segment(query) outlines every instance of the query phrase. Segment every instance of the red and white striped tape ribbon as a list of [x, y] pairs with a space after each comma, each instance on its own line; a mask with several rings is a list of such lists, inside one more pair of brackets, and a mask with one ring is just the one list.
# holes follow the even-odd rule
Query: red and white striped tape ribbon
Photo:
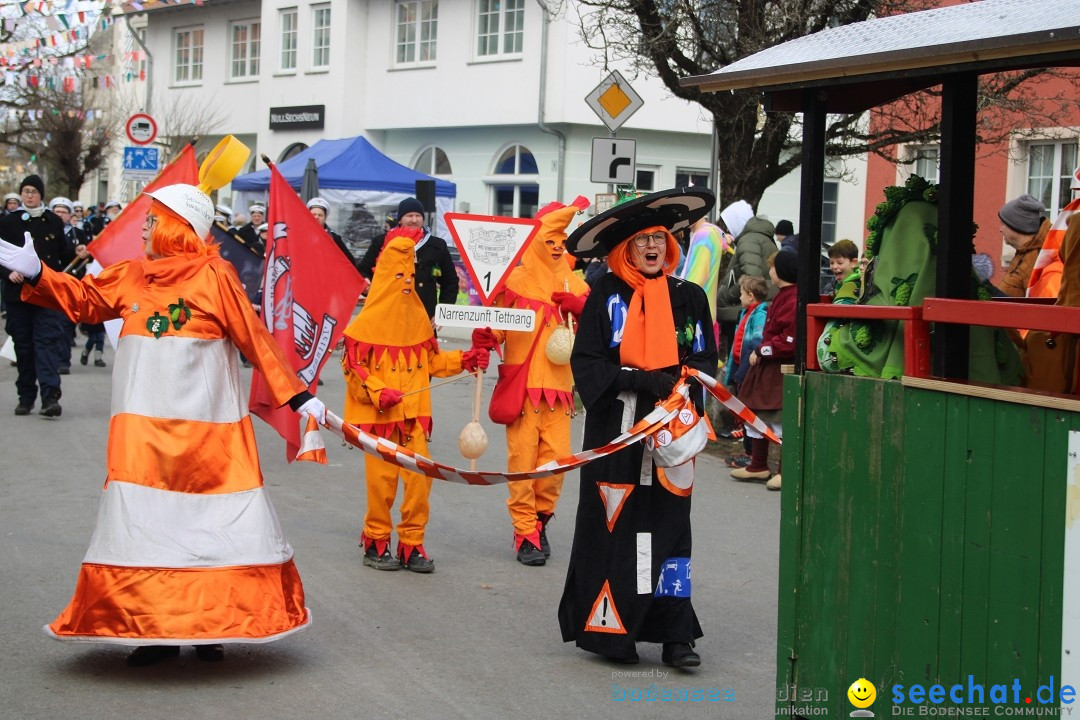
[[[414, 452], [386, 439], [365, 432], [328, 411], [326, 427], [349, 444], [365, 452], [406, 469], [436, 479], [470, 485], [492, 485], [521, 480], [540, 479], [572, 470], [631, 446], [659, 430], [677, 415], [685, 400], [680, 380], [671, 395], [625, 432], [605, 445], [558, 459], [527, 472], [468, 470], [441, 463]], [[710, 393], [723, 404], [774, 442], [780, 442], [767, 425], [712, 377], [688, 368], [683, 375], [696, 377]]]

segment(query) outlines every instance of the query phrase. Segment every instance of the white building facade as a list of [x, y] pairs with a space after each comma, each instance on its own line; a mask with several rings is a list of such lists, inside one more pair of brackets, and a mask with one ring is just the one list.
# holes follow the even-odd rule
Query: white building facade
[[[213, 108], [223, 121], [199, 143], [205, 153], [223, 134], [234, 134], [253, 149], [250, 171], [264, 166], [255, 160], [263, 153], [277, 162], [321, 139], [362, 135], [397, 162], [457, 184], [457, 211], [527, 217], [552, 199], [568, 202], [580, 194], [592, 199], [609, 188], [590, 180], [592, 138], [610, 135], [584, 98], [609, 73], [580, 39], [573, 2], [564, 4], [560, 16], [550, 17], [537, 0], [238, 0], [206, 0], [203, 4], [157, 5], [133, 18], [133, 25], [145, 28], [154, 98], [167, 93], [188, 107]], [[709, 184], [711, 128], [700, 107], [674, 97], [657, 81], [618, 67], [645, 103], [618, 131], [617, 137], [636, 139], [637, 185], [641, 190], [657, 190], [682, 184]], [[759, 212], [775, 221], [785, 217], [797, 221], [798, 175], [779, 183], [763, 200]], [[836, 237], [862, 237], [862, 188], [847, 182], [844, 194], [859, 195], [850, 229], [840, 219]], [[271, 122], [271, 111], [281, 121], [289, 111], [302, 122]]]

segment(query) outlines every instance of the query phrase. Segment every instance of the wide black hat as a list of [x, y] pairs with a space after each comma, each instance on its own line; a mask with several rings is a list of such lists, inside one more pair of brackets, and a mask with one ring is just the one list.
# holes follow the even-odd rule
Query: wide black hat
[[661, 191], [623, 202], [594, 217], [576, 229], [567, 239], [566, 248], [569, 253], [578, 258], [603, 257], [619, 244], [645, 228], [663, 226], [673, 233], [685, 229], [709, 212], [715, 203], [715, 194], [707, 188], [687, 187]]

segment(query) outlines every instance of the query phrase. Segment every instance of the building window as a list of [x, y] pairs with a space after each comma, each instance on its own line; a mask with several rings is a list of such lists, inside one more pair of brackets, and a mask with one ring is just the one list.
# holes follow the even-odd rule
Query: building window
[[1074, 170], [1077, 166], [1077, 141], [1075, 138], [1066, 141], [1028, 144], [1027, 192], [1039, 199], [1047, 209], [1045, 215], [1052, 220], [1062, 208], [1070, 202], [1071, 196], [1070, 184]]
[[524, 8], [525, 0], [478, 0], [477, 31], [477, 56], [482, 57], [493, 57], [522, 54], [523, 46]]
[[445, 152], [440, 148], [432, 146], [425, 149], [419, 154], [416, 161], [413, 165], [413, 169], [425, 174], [433, 176], [448, 176], [452, 174], [451, 165]]
[[837, 225], [838, 211], [839, 182], [834, 180], [825, 180], [823, 186], [821, 241], [824, 246], [830, 246], [835, 242]]
[[321, 69], [329, 67], [330, 61], [330, 35], [331, 9], [329, 5], [312, 7], [312, 67]]
[[298, 142], [290, 145], [282, 152], [277, 161], [281, 163], [299, 154], [308, 148], [308, 145]]
[[175, 60], [174, 83], [179, 84], [186, 84], [201, 83], [203, 76], [203, 39], [204, 31], [202, 26], [177, 29], [174, 34]]
[[642, 192], [653, 192], [656, 188], [657, 169], [653, 168], [643, 168], [639, 166], [636, 169], [636, 181], [635, 190]]
[[492, 188], [492, 206], [495, 215], [514, 217], [533, 217], [539, 208], [538, 167], [534, 156], [524, 145], [514, 145], [503, 152], [497, 160], [494, 171], [495, 175], [490, 181]]
[[281, 39], [280, 71], [295, 71], [297, 66], [298, 20], [298, 12], [296, 8], [287, 8], [279, 11], [279, 23]]
[[938, 146], [922, 146], [914, 149], [911, 162], [913, 166], [912, 172], [932, 184], [938, 184], [940, 181], [940, 151]]
[[677, 168], [675, 178], [676, 178], [675, 187], [703, 187], [707, 188], [710, 186], [708, 180], [709, 170], [704, 170]]
[[403, 1], [396, 4], [396, 32], [395, 65], [405, 65], [435, 62], [436, 55], [438, 0], [413, 0], [407, 2]]
[[261, 44], [261, 22], [257, 20], [235, 22], [231, 24], [231, 43], [230, 47], [231, 79], [250, 78], [257, 77], [259, 73]]

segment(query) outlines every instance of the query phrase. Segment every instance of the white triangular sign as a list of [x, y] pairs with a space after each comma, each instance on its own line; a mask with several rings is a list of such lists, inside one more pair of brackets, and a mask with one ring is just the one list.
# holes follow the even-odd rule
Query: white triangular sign
[[616, 634], [626, 634], [626, 630], [616, 609], [610, 587], [609, 582], [605, 580], [603, 587], [593, 607], [585, 627], [586, 631]]
[[488, 305], [501, 289], [511, 271], [518, 263], [528, 245], [540, 227], [540, 220], [448, 213], [444, 218], [472, 281], [483, 305]]
[[625, 502], [635, 485], [627, 484], [596, 483], [605, 507], [607, 525], [608, 529], [612, 531]]

